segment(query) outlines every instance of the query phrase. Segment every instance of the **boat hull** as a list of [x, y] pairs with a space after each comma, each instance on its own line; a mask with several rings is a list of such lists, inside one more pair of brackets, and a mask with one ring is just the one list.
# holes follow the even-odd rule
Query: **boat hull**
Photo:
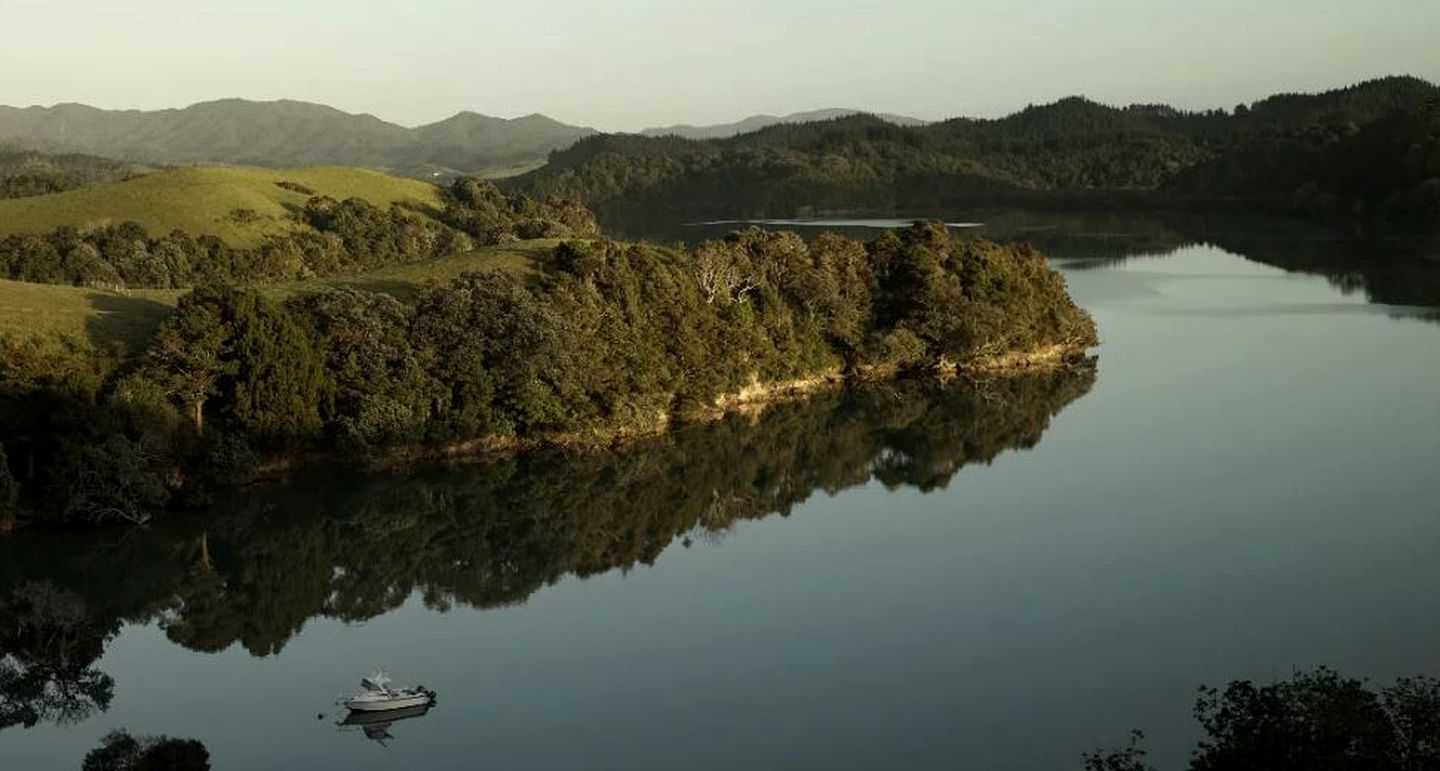
[[379, 712], [409, 709], [431, 705], [432, 697], [426, 693], [407, 696], [381, 699], [351, 699], [343, 702], [344, 706], [352, 711], [363, 712]]

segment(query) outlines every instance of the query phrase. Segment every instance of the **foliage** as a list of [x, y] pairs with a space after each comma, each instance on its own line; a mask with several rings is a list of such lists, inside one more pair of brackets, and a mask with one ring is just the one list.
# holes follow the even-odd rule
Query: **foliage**
[[210, 771], [209, 752], [200, 741], [190, 739], [175, 739], [164, 736], [151, 736], [137, 739], [121, 729], [104, 736], [100, 746], [86, 754], [81, 771]]
[[444, 211], [439, 216], [443, 222], [468, 234], [483, 244], [503, 243], [515, 240], [548, 238], [595, 237], [600, 233], [593, 215], [579, 203], [554, 196], [538, 201], [524, 195], [506, 196], [493, 183], [470, 177], [461, 177], [443, 190]]
[[7, 622], [0, 625], [0, 730], [14, 726], [32, 727], [40, 722], [76, 723], [108, 708], [113, 695], [113, 678], [92, 667], [119, 626], [119, 619], [103, 619], [81, 597], [48, 581], [28, 581], [0, 595], [0, 614]]
[[145, 173], [145, 169], [130, 163], [93, 156], [72, 153], [48, 154], [29, 149], [0, 147], [0, 199], [34, 196], [130, 179]]
[[[1034, 250], [952, 238], [938, 223], [920, 223], [867, 244], [833, 235], [807, 243], [792, 234], [747, 229], [688, 251], [602, 240], [562, 242], [533, 272], [478, 272], [422, 288], [410, 302], [355, 288], [332, 288], [277, 301], [255, 289], [204, 285], [181, 298], [142, 356], [109, 370], [68, 375], [59, 362], [16, 349], [15, 383], [0, 394], [22, 408], [58, 402], [51, 415], [76, 416], [69, 425], [0, 425], [0, 440], [24, 450], [42, 472], [23, 483], [43, 519], [67, 524], [141, 520], [173, 503], [199, 502], [255, 465], [255, 453], [333, 452], [364, 461], [429, 443], [511, 440], [586, 443], [659, 430], [673, 419], [714, 412], [733, 395], [794, 381], [976, 363], [1002, 353], [1058, 348], [1075, 354], [1096, 341], [1093, 323], [1067, 296], [1063, 282]], [[358, 234], [387, 217], [367, 205], [312, 199], [310, 213], [320, 226]], [[479, 183], [462, 187], [497, 205], [491, 189]]]
[[1107, 750], [1096, 750], [1084, 755], [1084, 771], [1155, 771], [1153, 766], [1148, 765], [1144, 759], [1148, 754], [1141, 745], [1145, 736], [1142, 731], [1136, 730], [1131, 733], [1130, 744], [1124, 748]]
[[203, 430], [204, 406], [213, 399], [213, 410], [222, 416], [225, 426], [264, 446], [287, 446], [315, 435], [320, 430], [320, 407], [324, 385], [321, 355], [313, 335], [284, 307], [253, 289], [201, 288], [182, 299], [175, 312], [162, 326], [149, 353], [147, 373], [194, 415], [196, 430]]
[[[1414, 78], [1384, 78], [1321, 94], [1276, 96], [1229, 115], [1220, 111], [1193, 113], [1158, 105], [1105, 106], [1074, 96], [994, 120], [959, 119], [907, 128], [862, 115], [804, 124], [773, 126], [734, 138], [703, 141], [627, 135], [595, 135], [551, 154], [548, 166], [507, 183], [512, 189], [535, 195], [558, 194], [582, 201], [609, 221], [662, 211], [677, 216], [793, 216], [826, 211], [932, 211], [1009, 201], [1153, 202], [1177, 195], [1190, 199], [1257, 195], [1282, 206], [1306, 182], [1327, 167], [1312, 152], [1379, 120], [1394, 121], [1440, 96], [1435, 86]], [[1373, 202], [1397, 194], [1404, 200], [1383, 212], [1411, 218], [1434, 202], [1430, 188], [1412, 189], [1433, 175], [1414, 179], [1382, 169], [1361, 175], [1374, 181]], [[1354, 144], [1338, 154], [1383, 165], [1411, 164], [1409, 146], [1393, 141]]]
[[1398, 111], [1360, 126], [1350, 123], [1323, 129], [1271, 133], [1222, 154], [1183, 173], [1168, 183], [1173, 189], [1196, 194], [1241, 194], [1282, 199], [1292, 210], [1316, 214], [1367, 214], [1440, 227], [1440, 98], [1416, 109]]
[[[1250, 681], [1234, 681], [1223, 689], [1201, 687], [1194, 714], [1207, 735], [1194, 750], [1188, 767], [1193, 771], [1347, 771], [1405, 771], [1440, 768], [1440, 681], [1429, 677], [1403, 678], [1386, 688], [1376, 689], [1359, 680], [1343, 677], [1325, 666], [1297, 673], [1290, 679], [1259, 686]], [[1145, 734], [1135, 731], [1128, 748], [1085, 754], [1085, 767], [1091, 771], [1154, 771], [1142, 761], [1146, 753], [1139, 745]]]
[[[298, 281], [316, 277], [362, 273], [382, 267], [415, 263], [470, 251], [477, 244], [487, 245], [527, 239], [598, 236], [594, 217], [582, 206], [557, 197], [536, 201], [524, 196], [504, 196], [491, 183], [463, 177], [445, 191], [443, 210], [394, 204], [385, 209], [357, 196], [340, 200], [324, 195], [312, 196], [293, 208], [297, 221], [267, 234], [253, 247], [239, 248], [211, 235], [196, 236], [180, 228], [155, 238], [138, 222], [130, 221], [81, 229], [65, 224], [46, 234], [22, 233], [0, 238], [0, 277], [38, 283], [64, 283], [98, 289], [191, 287], [199, 284]], [[224, 218], [231, 224], [255, 223], [266, 219], [249, 208], [234, 208]], [[283, 181], [274, 187], [291, 195], [304, 186]]]
[[495, 607], [518, 603], [566, 574], [590, 575], [652, 562], [678, 538], [718, 538], [739, 522], [788, 512], [812, 495], [870, 483], [933, 490], [951, 483], [960, 469], [1039, 442], [1053, 416], [1094, 384], [1093, 366], [984, 381], [901, 380], [826, 391], [809, 400], [773, 404], [760, 413], [686, 425], [660, 437], [597, 453], [538, 452], [442, 470], [359, 478], [324, 471], [293, 485], [262, 487], [227, 497], [203, 516], [182, 518], [119, 539], [36, 532], [26, 542], [0, 543], [0, 591], [42, 578], [80, 591], [101, 630], [123, 618], [142, 624], [157, 619], [171, 640], [194, 650], [219, 651], [237, 644], [256, 654], [278, 653], [313, 615], [358, 622], [388, 611], [419, 594], [431, 607]]
[[1217, 771], [1240, 768], [1293, 769], [1393, 769], [1434, 768], [1440, 756], [1440, 683], [1429, 679], [1407, 680], [1379, 693], [1358, 680], [1344, 678], [1332, 670], [1323, 667], [1285, 681], [1258, 687], [1248, 681], [1233, 682], [1223, 690], [1204, 688], [1194, 710], [1208, 737], [1201, 743], [1191, 763], [1192, 771]]

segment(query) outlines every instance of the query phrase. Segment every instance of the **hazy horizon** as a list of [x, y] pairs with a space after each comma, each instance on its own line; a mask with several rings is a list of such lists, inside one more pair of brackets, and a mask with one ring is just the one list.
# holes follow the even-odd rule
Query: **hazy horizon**
[[843, 108], [935, 119], [997, 116], [1076, 94], [1109, 104], [1164, 103], [1185, 109], [1227, 108], [1280, 92], [1316, 92], [1388, 75], [1411, 75], [1440, 82], [1440, 58], [1433, 54], [1433, 33], [1440, 28], [1440, 3], [1417, 0], [1246, 3], [1225, 0], [1194, 8], [1178, 2], [1110, 0], [1019, 9], [991, 0], [960, 5], [928, 1], [821, 3], [816, 0], [662, 3], [647, 0], [539, 0], [523, 8], [440, 0], [405, 9], [368, 0], [346, 3], [328, 0], [295, 7], [273, 0], [259, 0], [244, 7], [145, 0], [116, 11], [92, 0], [56, 4], [29, 0], [0, 0], [8, 41], [0, 53], [0, 71], [27, 74], [0, 85], [0, 103], [21, 107], [76, 102], [107, 109], [168, 109], [224, 98], [310, 101], [412, 127], [468, 111], [509, 118], [539, 113], [567, 123], [613, 132], [679, 124], [723, 124], [754, 115]]

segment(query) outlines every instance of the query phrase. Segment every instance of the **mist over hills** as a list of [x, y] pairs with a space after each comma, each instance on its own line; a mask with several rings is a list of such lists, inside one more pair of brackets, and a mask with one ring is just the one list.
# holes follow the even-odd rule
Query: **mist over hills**
[[684, 124], [644, 129], [638, 133], [644, 136], [677, 136], [689, 139], [721, 139], [749, 133], [775, 125], [807, 123], [830, 120], [857, 115], [871, 115], [885, 122], [900, 126], [914, 126], [927, 125], [927, 121], [907, 116], [842, 108], [831, 108], [786, 114], [782, 116], [763, 114], [754, 115], [732, 123], [699, 126]]
[[547, 153], [594, 133], [593, 129], [568, 125], [538, 114], [507, 120], [466, 111], [436, 123], [410, 129], [367, 114], [351, 114], [323, 105], [290, 100], [263, 102], [224, 98], [183, 108], [151, 111], [101, 109], [74, 103], [43, 107], [0, 107], [0, 141], [143, 162], [219, 162], [266, 166], [342, 165], [374, 167], [417, 176], [446, 171], [470, 172], [542, 160]]

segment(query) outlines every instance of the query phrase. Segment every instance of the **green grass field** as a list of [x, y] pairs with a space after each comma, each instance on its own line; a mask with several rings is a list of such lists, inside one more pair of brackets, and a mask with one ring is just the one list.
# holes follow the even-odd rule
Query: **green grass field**
[[[61, 225], [85, 227], [131, 220], [141, 223], [154, 236], [179, 228], [196, 235], [216, 235], [235, 247], [257, 245], [267, 234], [287, 231], [297, 226], [288, 208], [303, 206], [309, 195], [276, 186], [279, 181], [291, 182], [340, 200], [356, 196], [379, 206], [403, 202], [433, 206], [439, 204], [438, 189], [429, 183], [396, 177], [364, 169], [341, 167], [315, 167], [295, 169], [267, 169], [251, 167], [207, 165], [187, 167], [160, 172], [122, 182], [34, 197], [0, 200], [0, 235], [47, 232]], [[259, 218], [245, 223], [231, 215], [241, 209], [253, 211]]]
[[[52, 339], [67, 336], [91, 342], [105, 349], [119, 343], [127, 352], [139, 351], [185, 290], [130, 290], [115, 292], [76, 287], [0, 280], [0, 334]], [[421, 285], [431, 281], [443, 283], [468, 272], [494, 270], [529, 272], [560, 241], [556, 240], [536, 240], [491, 247], [417, 263], [389, 266], [369, 273], [259, 286], [264, 291], [279, 299], [307, 291], [344, 286], [389, 293], [402, 299], [412, 296]]]
[[119, 343], [131, 352], [142, 347], [160, 322], [172, 309], [182, 290], [133, 290], [115, 292], [73, 287], [0, 280], [0, 335], [49, 338], [70, 337], [91, 342], [105, 349]]

